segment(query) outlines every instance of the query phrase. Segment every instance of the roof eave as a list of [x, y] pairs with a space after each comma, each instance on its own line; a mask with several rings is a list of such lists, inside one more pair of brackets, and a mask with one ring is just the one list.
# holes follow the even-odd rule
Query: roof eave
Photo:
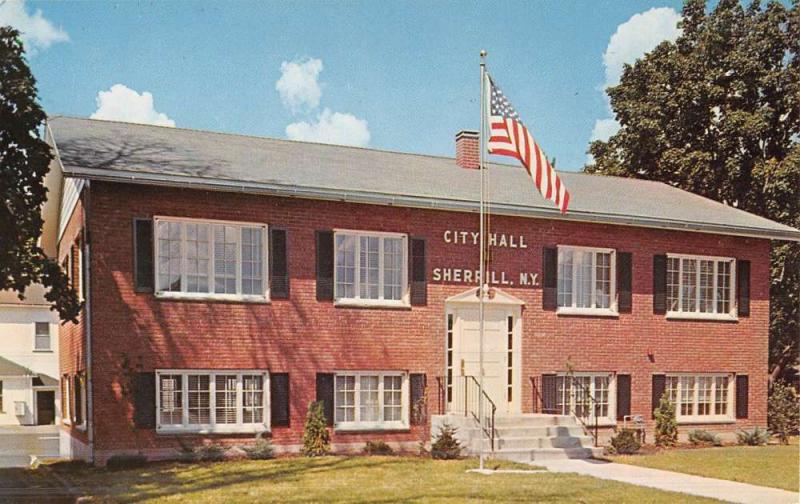
[[[478, 201], [426, 197], [386, 193], [249, 182], [186, 176], [140, 172], [86, 168], [65, 168], [65, 176], [101, 181], [131, 183], [172, 187], [258, 194], [275, 196], [382, 205], [465, 212], [479, 212]], [[499, 215], [562, 220], [696, 232], [776, 240], [800, 242], [800, 231], [787, 231], [745, 227], [716, 225], [707, 223], [675, 221], [638, 216], [627, 216], [614, 214], [574, 211], [562, 215], [559, 211], [527, 206], [492, 203], [492, 213]]]

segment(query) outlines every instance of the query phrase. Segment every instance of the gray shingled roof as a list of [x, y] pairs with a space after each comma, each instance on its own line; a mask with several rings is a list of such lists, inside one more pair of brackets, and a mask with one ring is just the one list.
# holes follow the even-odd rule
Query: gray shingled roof
[[[78, 118], [55, 116], [48, 120], [50, 141], [55, 144], [65, 175], [93, 179], [168, 185], [369, 203], [466, 211], [478, 211], [479, 171], [459, 168], [453, 158], [409, 154], [368, 149]], [[559, 172], [571, 195], [570, 212], [563, 216], [534, 190], [524, 170], [512, 165], [490, 164], [492, 213], [698, 231], [800, 241], [800, 230], [795, 229], [658, 182], [566, 172]]]

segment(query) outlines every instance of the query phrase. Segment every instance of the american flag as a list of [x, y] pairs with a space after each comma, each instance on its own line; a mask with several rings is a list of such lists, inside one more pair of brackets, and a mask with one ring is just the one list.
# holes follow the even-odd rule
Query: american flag
[[487, 75], [489, 94], [489, 114], [488, 121], [490, 129], [488, 144], [488, 153], [513, 157], [520, 161], [532, 179], [536, 187], [543, 197], [551, 201], [560, 209], [561, 213], [567, 213], [570, 196], [560, 178], [527, 128], [519, 118], [519, 115], [503, 93]]

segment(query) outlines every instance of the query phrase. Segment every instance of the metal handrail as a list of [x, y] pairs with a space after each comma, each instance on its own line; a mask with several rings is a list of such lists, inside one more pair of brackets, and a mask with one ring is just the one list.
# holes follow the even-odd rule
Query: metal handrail
[[[446, 405], [450, 402], [457, 402], [457, 398], [463, 400], [459, 412], [463, 411], [465, 417], [471, 416], [480, 426], [483, 433], [489, 438], [493, 452], [495, 448], [496, 431], [495, 426], [497, 408], [495, 403], [481, 387], [477, 378], [471, 375], [463, 375], [459, 376], [453, 376], [451, 386], [448, 391], [447, 378], [440, 376], [436, 377], [438, 383], [440, 411], [443, 415], [448, 409]], [[480, 418], [481, 403], [483, 403], [484, 419]], [[450, 413], [458, 413], [452, 409]], [[461, 381], [461, 388], [457, 385]]]
[[574, 385], [581, 389], [583, 397], [587, 397], [591, 401], [591, 405], [594, 411], [594, 419], [593, 432], [586, 424], [585, 419], [589, 419], [585, 416], [580, 416], [573, 412], [573, 414], [583, 426], [585, 430], [592, 435], [595, 447], [598, 447], [598, 408], [599, 404], [596, 398], [591, 394], [590, 390], [577, 380], [574, 380], [575, 376], [568, 375], [564, 378], [569, 378]]

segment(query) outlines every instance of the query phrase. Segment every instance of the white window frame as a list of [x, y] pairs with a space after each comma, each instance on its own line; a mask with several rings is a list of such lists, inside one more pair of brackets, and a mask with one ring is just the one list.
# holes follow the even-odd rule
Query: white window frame
[[[52, 338], [53, 340], [52, 330], [50, 322], [34, 322], [33, 352], [53, 352], [53, 345]], [[47, 348], [37, 348], [37, 339], [39, 335], [36, 327], [40, 324], [45, 324], [47, 327], [48, 344]]]
[[[672, 319], [730, 320], [738, 320], [738, 311], [736, 291], [736, 258], [726, 257], [667, 253], [667, 259], [679, 259], [678, 284], [678, 310], [668, 310], [665, 318]], [[683, 311], [683, 259], [696, 260], [698, 265], [700, 261], [713, 261], [714, 265], [713, 272], [713, 297], [712, 304], [714, 312], [699, 312], [700, 298], [700, 274], [699, 267], [695, 271], [695, 311]], [[731, 266], [730, 283], [730, 311], [726, 313], [717, 313], [718, 287], [718, 276], [719, 262], [730, 262]], [[668, 292], [664, 297], [669, 304]], [[668, 275], [665, 287], [669, 281]]]
[[[334, 271], [333, 285], [334, 291], [334, 304], [338, 306], [371, 306], [410, 308], [410, 294], [408, 272], [409, 253], [408, 248], [408, 234], [399, 233], [340, 229], [334, 229], [333, 267]], [[360, 242], [362, 237], [392, 238], [402, 238], [401, 288], [402, 292], [400, 300], [389, 300], [383, 299], [383, 287], [384, 267], [383, 260], [384, 254], [382, 245], [379, 249], [379, 283], [378, 287], [379, 299], [368, 299], [360, 297]], [[339, 297], [337, 292], [338, 278], [338, 270], [336, 245], [337, 235], [353, 236], [355, 240], [355, 256], [354, 289], [355, 297], [351, 298]]]
[[[154, 216], [153, 221], [153, 282], [156, 297], [166, 299], [214, 300], [265, 303], [270, 301], [269, 280], [269, 241], [268, 227], [265, 223], [163, 216]], [[159, 222], [171, 222], [208, 225], [210, 229], [209, 242], [208, 292], [167, 291], [159, 290], [159, 283], [158, 228]], [[239, 228], [236, 251], [236, 280], [237, 290], [236, 294], [214, 292], [214, 256], [215, 250], [214, 225], [222, 225], [235, 226]], [[263, 292], [259, 294], [242, 294], [241, 229], [245, 227], [262, 229], [262, 262]], [[181, 226], [181, 288], [185, 289], [187, 285], [186, 225]]]
[[65, 403], [63, 409], [63, 413], [62, 423], [68, 425], [72, 425], [72, 387], [71, 382], [72, 378], [67, 374], [62, 375], [62, 379], [61, 383], [65, 388], [64, 394], [62, 396]]
[[86, 373], [77, 373], [76, 377], [80, 384], [81, 413], [81, 422], [77, 426], [78, 430], [84, 431], [87, 429], [88, 421], [87, 417], [86, 388]]
[[[556, 313], [560, 315], [583, 315], [606, 316], [618, 316], [618, 302], [616, 294], [616, 279], [617, 275], [616, 250], [609, 248], [563, 245], [557, 245], [557, 276], [562, 260], [562, 252], [566, 251], [579, 252], [592, 252], [592, 287], [591, 294], [592, 304], [596, 305], [597, 264], [596, 259], [596, 253], [606, 253], [610, 254], [610, 300], [608, 308], [586, 307], [579, 307], [575, 306], [577, 297], [577, 276], [574, 269], [572, 279], [572, 306], [557, 306]], [[558, 300], [558, 290], [556, 296]]]
[[[572, 377], [576, 378], [581, 377], [588, 377], [592, 378], [592, 387], [594, 382], [594, 377], [608, 377], [608, 415], [603, 417], [598, 417], [598, 426], [609, 426], [616, 425], [617, 421], [617, 389], [616, 382], [617, 378], [616, 373], [610, 372], [558, 372], [557, 376], [565, 378]], [[589, 408], [591, 408], [592, 414], [590, 418], [593, 426], [594, 421], [593, 408], [593, 404], [590, 400]], [[570, 410], [567, 414], [571, 414]]]
[[[270, 401], [269, 393], [270, 389], [270, 382], [269, 373], [264, 370], [246, 370], [168, 369], [159, 369], [155, 371], [156, 413], [156, 434], [192, 433], [197, 434], [226, 433], [252, 433], [269, 432], [271, 428]], [[171, 424], [161, 424], [161, 375], [182, 375], [181, 384], [182, 404], [181, 409], [182, 421], [181, 425]], [[188, 379], [189, 375], [209, 375], [209, 424], [188, 424], [189, 408]], [[236, 396], [237, 422], [229, 424], [216, 424], [216, 375], [237, 375]], [[259, 375], [263, 377], [263, 423], [243, 423], [243, 375]]]
[[[334, 377], [334, 406], [333, 410], [334, 422], [334, 429], [338, 431], [389, 430], [406, 430], [410, 428], [409, 413], [409, 374], [401, 371], [352, 371], [344, 370], [335, 372]], [[401, 421], [393, 421], [363, 422], [359, 420], [360, 414], [360, 380], [361, 376], [379, 376], [379, 386], [378, 391], [380, 415], [384, 415], [384, 377], [401, 377]], [[337, 401], [336, 384], [339, 377], [355, 376], [354, 401], [354, 422], [336, 422]]]
[[[666, 379], [677, 378], [678, 382], [676, 393], [676, 400], [674, 404], [676, 412], [676, 421], [680, 424], [735, 423], [735, 375], [732, 373], [666, 373]], [[695, 379], [695, 384], [693, 396], [693, 410], [696, 413], [692, 415], [685, 415], [681, 414], [681, 377], [690, 377]], [[712, 414], [708, 415], [697, 415], [699, 393], [698, 378], [707, 377], [712, 379], [712, 388], [710, 392], [710, 400], [709, 407]], [[715, 411], [716, 391], [716, 382], [714, 379], [718, 377], [728, 377], [727, 403], [728, 411], [726, 415], [718, 415], [712, 413]], [[665, 389], [666, 393], [669, 388], [668, 383]]]

